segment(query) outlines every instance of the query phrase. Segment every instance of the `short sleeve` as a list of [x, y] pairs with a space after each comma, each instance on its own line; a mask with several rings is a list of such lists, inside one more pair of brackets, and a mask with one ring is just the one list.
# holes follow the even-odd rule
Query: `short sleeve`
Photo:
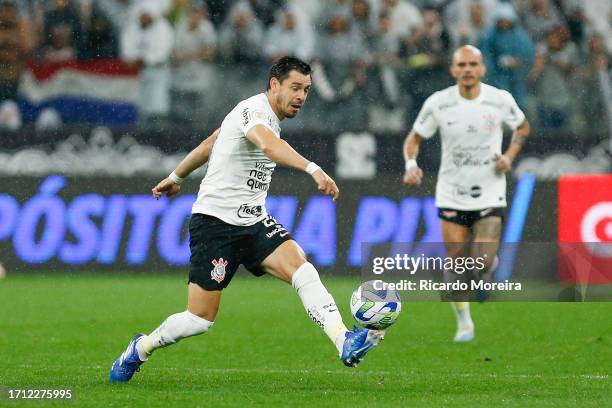
[[276, 133], [271, 125], [272, 120], [267, 112], [260, 108], [254, 107], [245, 107], [242, 112], [241, 129], [245, 136], [255, 125], [262, 125], [268, 128], [274, 133]]
[[430, 138], [434, 135], [438, 128], [438, 123], [434, 115], [434, 98], [436, 94], [434, 94], [427, 99], [423, 105], [413, 126], [413, 130], [421, 136], [426, 139]]
[[509, 92], [502, 90], [500, 92], [502, 99], [503, 103], [502, 114], [502, 119], [513, 131], [517, 128], [524, 122], [526, 118], [524, 113], [518, 106], [514, 98]]

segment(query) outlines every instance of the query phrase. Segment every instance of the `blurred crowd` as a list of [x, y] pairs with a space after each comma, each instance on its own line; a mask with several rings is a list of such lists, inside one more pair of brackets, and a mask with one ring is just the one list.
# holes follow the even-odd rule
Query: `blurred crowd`
[[17, 99], [19, 79], [30, 61], [53, 62], [115, 58], [140, 69], [139, 113], [142, 121], [200, 124], [220, 120], [233, 103], [265, 88], [269, 64], [282, 55], [293, 54], [313, 64], [313, 95], [301, 119], [312, 127], [347, 129], [408, 129], [425, 99], [433, 92], [453, 83], [447, 71], [453, 49], [464, 44], [476, 44], [483, 52], [488, 71], [485, 82], [510, 91], [538, 129], [607, 134], [610, 126], [612, 31], [612, 0], [207, 0], [0, 0], [0, 101]]

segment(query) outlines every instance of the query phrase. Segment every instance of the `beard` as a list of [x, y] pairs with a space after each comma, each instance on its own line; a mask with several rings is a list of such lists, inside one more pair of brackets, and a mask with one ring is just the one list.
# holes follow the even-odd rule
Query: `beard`
[[296, 114], [300, 111], [297, 111], [294, 113], [290, 111], [285, 111], [284, 114], [285, 117], [288, 118], [293, 118], [298, 115]]
[[471, 79], [465, 82], [462, 82], [462, 86], [467, 89], [471, 89], [475, 87], [478, 83], [479, 81], [474, 78]]

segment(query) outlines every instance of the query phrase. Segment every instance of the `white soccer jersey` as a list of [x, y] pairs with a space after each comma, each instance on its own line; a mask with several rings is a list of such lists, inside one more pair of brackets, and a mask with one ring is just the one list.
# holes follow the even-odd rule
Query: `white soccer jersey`
[[414, 125], [414, 131], [424, 138], [431, 138], [439, 129], [442, 143], [442, 155], [436, 190], [436, 207], [449, 208], [460, 210], [477, 210], [493, 207], [506, 207], [506, 175], [495, 171], [495, 154], [501, 154], [503, 134], [502, 123], [506, 123], [513, 131], [524, 122], [525, 116], [510, 93], [482, 83], [480, 96], [470, 101], [461, 96], [457, 85], [436, 92], [427, 99], [420, 112]]
[[259, 148], [246, 138], [247, 132], [256, 125], [264, 125], [280, 138], [280, 124], [268, 101], [266, 94], [262, 93], [241, 101], [223, 120], [218, 137], [213, 146], [206, 175], [201, 183], [197, 199], [192, 208], [192, 213], [200, 213], [214, 216], [229, 224], [240, 226], [253, 225], [267, 216], [265, 201], [276, 164], [265, 156]]

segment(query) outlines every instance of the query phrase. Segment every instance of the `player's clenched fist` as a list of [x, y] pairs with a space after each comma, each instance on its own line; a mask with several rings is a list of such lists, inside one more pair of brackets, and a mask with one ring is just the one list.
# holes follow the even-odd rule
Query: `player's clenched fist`
[[332, 196], [334, 203], [338, 200], [340, 192], [334, 180], [325, 173], [322, 169], [319, 169], [312, 174], [313, 178], [317, 184], [318, 188], [323, 194]]
[[172, 197], [180, 192], [180, 185], [176, 184], [169, 176], [155, 186], [152, 191], [154, 198], [159, 199], [164, 193], [168, 197]]
[[416, 163], [411, 166], [406, 166], [406, 170], [403, 179], [403, 183], [407, 185], [420, 185], [423, 175], [423, 171], [419, 168]]
[[496, 170], [500, 172], [505, 173], [511, 170], [512, 168], [512, 162], [508, 156], [504, 155], [497, 154], [495, 155], [496, 165]]

